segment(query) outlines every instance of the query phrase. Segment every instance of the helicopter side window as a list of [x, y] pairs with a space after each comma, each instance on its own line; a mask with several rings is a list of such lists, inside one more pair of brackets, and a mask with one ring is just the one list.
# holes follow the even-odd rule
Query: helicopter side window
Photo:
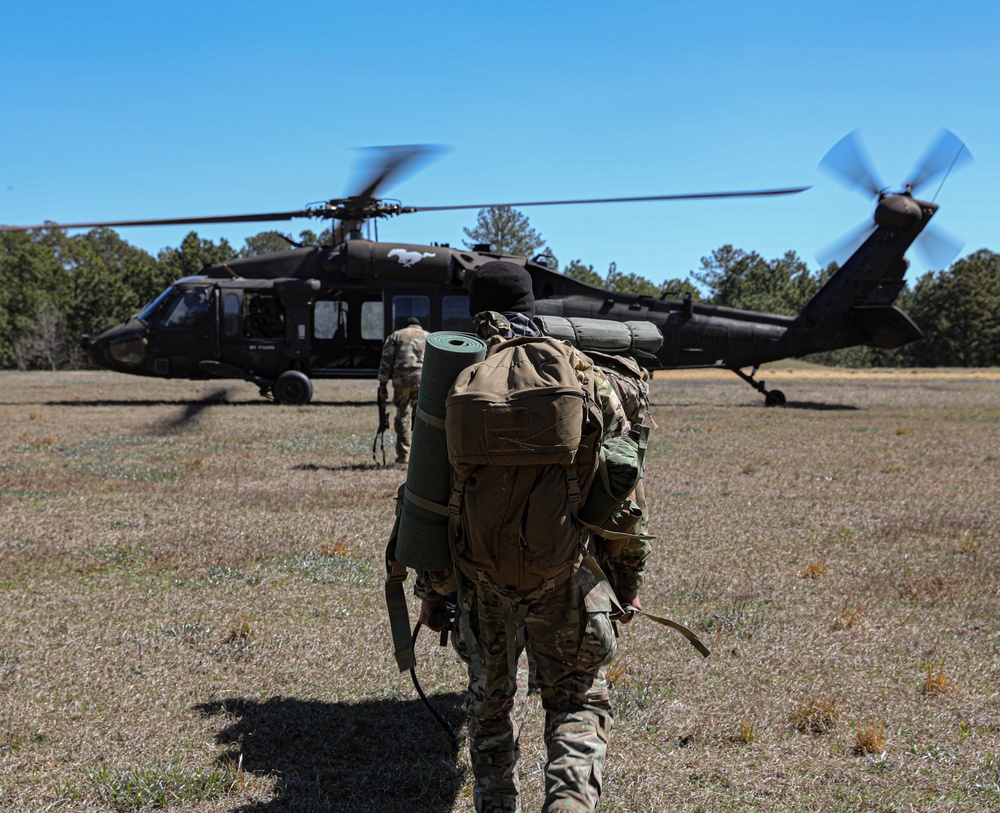
[[469, 312], [468, 297], [449, 295], [442, 297], [442, 329], [450, 331], [474, 332], [474, 327]]
[[204, 288], [190, 288], [182, 291], [169, 303], [160, 320], [160, 324], [165, 327], [204, 327], [208, 321], [208, 290]]
[[361, 308], [361, 338], [364, 340], [376, 340], [381, 342], [383, 338], [383, 317], [384, 309], [382, 300], [367, 300], [362, 303]]
[[244, 335], [249, 338], [279, 338], [285, 335], [285, 321], [284, 308], [273, 293], [247, 292], [246, 297], [247, 312], [244, 324]]
[[223, 301], [223, 331], [226, 336], [235, 337], [240, 335], [239, 327], [240, 323], [241, 309], [240, 295], [236, 293], [230, 292], [225, 294]]
[[416, 317], [425, 328], [429, 325], [430, 307], [429, 297], [413, 295], [399, 295], [393, 297], [392, 303], [393, 321], [393, 330], [397, 330], [405, 326], [408, 318]]
[[314, 306], [314, 325], [313, 334], [316, 339], [325, 340], [346, 341], [348, 334], [348, 302], [339, 300], [322, 300], [316, 302]]

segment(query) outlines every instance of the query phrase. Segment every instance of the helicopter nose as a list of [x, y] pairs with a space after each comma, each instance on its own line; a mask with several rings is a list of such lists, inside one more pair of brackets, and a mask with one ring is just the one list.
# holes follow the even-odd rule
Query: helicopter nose
[[145, 358], [146, 344], [144, 330], [137, 329], [132, 323], [111, 328], [92, 339], [85, 335], [81, 340], [81, 345], [96, 364], [105, 368], [123, 372], [134, 372], [141, 368]]

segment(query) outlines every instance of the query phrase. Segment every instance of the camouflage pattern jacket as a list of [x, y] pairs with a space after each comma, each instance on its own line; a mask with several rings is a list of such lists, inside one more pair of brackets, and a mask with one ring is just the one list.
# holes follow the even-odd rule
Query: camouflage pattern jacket
[[409, 325], [394, 332], [385, 339], [378, 376], [379, 383], [392, 382], [394, 387], [418, 387], [420, 382], [427, 332], [418, 325]]

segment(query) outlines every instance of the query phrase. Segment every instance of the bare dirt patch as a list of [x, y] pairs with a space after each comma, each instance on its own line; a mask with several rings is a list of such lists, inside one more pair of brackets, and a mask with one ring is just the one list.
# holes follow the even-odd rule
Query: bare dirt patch
[[[148, 381], [107, 373], [1, 373], [0, 389], [0, 808], [11, 811], [184, 809], [194, 811], [447, 811], [472, 809], [467, 755], [456, 756], [393, 662], [381, 588], [382, 552], [402, 469], [374, 467], [370, 447], [377, 420], [373, 382], [320, 382], [308, 407], [281, 407], [262, 401], [248, 383]], [[780, 377], [790, 405], [773, 409], [734, 375], [711, 371], [659, 374], [653, 382], [654, 431], [646, 482], [657, 540], [643, 603], [694, 627], [714, 651], [707, 661], [658, 625], [639, 621], [624, 630], [613, 686], [616, 719], [601, 810], [994, 810], [1000, 802], [1000, 382], [997, 371], [788, 374], [768, 369], [765, 378]], [[417, 644], [423, 686], [464, 738], [461, 663], [425, 633]], [[541, 806], [542, 716], [534, 696], [528, 702], [521, 767], [525, 810]]]

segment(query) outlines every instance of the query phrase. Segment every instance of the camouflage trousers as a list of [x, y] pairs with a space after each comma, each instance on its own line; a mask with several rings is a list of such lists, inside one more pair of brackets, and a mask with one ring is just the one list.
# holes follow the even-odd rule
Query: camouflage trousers
[[[482, 670], [478, 675], [470, 664], [470, 680], [467, 699], [471, 761], [475, 777], [474, 802], [477, 813], [520, 810], [517, 766], [522, 696], [518, 698], [517, 663], [526, 646], [534, 665], [533, 683], [539, 690], [545, 714], [544, 739], [547, 751], [544, 812], [587, 813], [596, 809], [602, 786], [602, 770], [613, 720], [604, 670], [616, 654], [617, 642], [610, 618], [610, 599], [590, 573], [583, 569], [542, 598], [515, 603], [485, 586], [464, 584], [463, 611], [468, 614], [468, 626]], [[459, 628], [452, 638], [460, 655], [469, 663], [470, 653]]]
[[412, 427], [416, 408], [419, 387], [394, 386], [393, 385], [393, 404], [396, 409], [394, 418], [395, 446], [397, 459], [406, 459], [409, 455], [412, 437]]

